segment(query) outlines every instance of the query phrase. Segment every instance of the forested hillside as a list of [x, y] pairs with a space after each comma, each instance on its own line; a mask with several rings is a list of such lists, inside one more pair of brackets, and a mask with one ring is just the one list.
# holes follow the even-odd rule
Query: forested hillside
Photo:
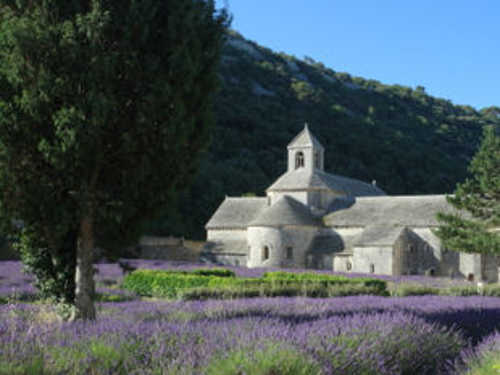
[[325, 147], [325, 171], [369, 181], [374, 181], [389, 194], [416, 194], [453, 192], [456, 183], [466, 178], [467, 166], [477, 147], [485, 124], [500, 124], [500, 107], [490, 107], [478, 111], [469, 106], [454, 105], [450, 101], [429, 96], [423, 87], [410, 88], [398, 85], [385, 85], [377, 81], [351, 76], [346, 73], [337, 72], [310, 58], [301, 59], [273, 51], [246, 40], [235, 32], [230, 32], [220, 67], [221, 88], [216, 101], [217, 124], [213, 130], [212, 143], [200, 163], [200, 170], [191, 188], [181, 193], [177, 206], [166, 209], [164, 217], [152, 224], [148, 231], [154, 234], [172, 234], [203, 239], [205, 223], [226, 195], [235, 196], [246, 194], [264, 195], [265, 190], [286, 168], [286, 146], [307, 122], [311, 130]]

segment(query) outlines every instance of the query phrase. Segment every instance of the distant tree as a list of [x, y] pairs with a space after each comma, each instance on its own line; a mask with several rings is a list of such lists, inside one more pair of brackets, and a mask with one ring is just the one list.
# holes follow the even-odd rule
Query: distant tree
[[416, 90], [418, 93], [425, 94], [426, 90], [424, 86], [418, 85], [416, 86]]
[[472, 160], [469, 169], [472, 174], [471, 178], [458, 185], [454, 195], [447, 198], [449, 203], [460, 210], [464, 210], [472, 215], [468, 220], [459, 214], [438, 214], [438, 219], [442, 224], [436, 232], [437, 236], [442, 240], [445, 247], [458, 251], [466, 252], [500, 254], [500, 138], [493, 127], [485, 127], [483, 140], [478, 151]]
[[72, 319], [95, 319], [93, 265], [96, 247], [117, 248], [138, 237], [143, 220], [154, 216], [160, 208], [170, 203], [178, 190], [183, 189], [195, 170], [199, 153], [206, 146], [212, 121], [212, 97], [218, 81], [216, 74], [224, 32], [229, 22], [226, 12], [215, 13], [214, 0], [153, 0], [143, 1], [119, 0], [55, 1], [5, 0], [0, 3], [0, 211], [6, 231], [16, 232], [11, 218], [21, 219], [24, 224], [18, 244], [24, 259], [44, 291], [74, 306]]

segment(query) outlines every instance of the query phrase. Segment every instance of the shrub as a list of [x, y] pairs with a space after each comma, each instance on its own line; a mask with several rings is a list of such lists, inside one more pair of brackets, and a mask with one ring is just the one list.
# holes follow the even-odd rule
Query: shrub
[[480, 295], [476, 286], [466, 286], [464, 287], [452, 287], [445, 289], [441, 290], [441, 295], [456, 296], [475, 296]]
[[500, 297], [500, 285], [496, 284], [492, 284], [490, 285], [486, 285], [484, 286], [483, 295], [487, 296], [496, 297]]
[[352, 280], [344, 276], [336, 275], [330, 275], [314, 273], [296, 273], [280, 271], [276, 271], [272, 272], [265, 272], [262, 277], [263, 279], [278, 280], [302, 281], [306, 280], [310, 281], [312, 280], [317, 281], [321, 280], [328, 281], [347, 281]]
[[204, 276], [228, 277], [235, 277], [236, 275], [234, 271], [228, 269], [220, 268], [202, 269], [204, 268], [200, 269], [194, 269], [188, 273]]
[[256, 348], [248, 348], [231, 352], [227, 355], [220, 358], [214, 358], [210, 363], [205, 372], [208, 375], [228, 375], [239, 374], [254, 375], [269, 374], [292, 375], [319, 375], [323, 373], [319, 365], [305, 354], [300, 352], [296, 349], [282, 344], [267, 344], [264, 348], [260, 347]]
[[426, 286], [411, 284], [399, 284], [391, 291], [391, 295], [397, 297], [415, 296], [430, 295], [437, 295], [441, 293], [439, 289]]
[[305, 297], [320, 298], [359, 295], [375, 295], [384, 296], [388, 295], [387, 290], [382, 292], [376, 287], [369, 287], [362, 285], [324, 285], [320, 283], [290, 283], [285, 285], [266, 283], [251, 285], [223, 285], [215, 287], [204, 287], [184, 289], [178, 293], [178, 297], [184, 300], [226, 299], [262, 297], [295, 297], [300, 296]]
[[[336, 276], [316, 274], [297, 274], [281, 272], [268, 273], [262, 278], [241, 278], [231, 277], [231, 271], [221, 269], [207, 275], [185, 271], [177, 272], [154, 270], [137, 270], [126, 276], [123, 283], [123, 287], [143, 296], [150, 296], [174, 298], [179, 297], [183, 299], [199, 299], [216, 298], [220, 299], [265, 296], [271, 297], [278, 296], [294, 296], [325, 297], [366, 294], [386, 295], [386, 282], [381, 280], [365, 278], [351, 279], [341, 276]], [[224, 275], [223, 277], [214, 275]]]

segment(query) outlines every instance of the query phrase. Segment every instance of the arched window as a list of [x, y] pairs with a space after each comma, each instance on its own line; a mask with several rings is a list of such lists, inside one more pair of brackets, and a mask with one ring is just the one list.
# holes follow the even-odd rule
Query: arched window
[[295, 169], [297, 169], [301, 167], [304, 167], [304, 156], [303, 152], [300, 151], [296, 153], [295, 158]]
[[270, 255], [269, 247], [268, 246], [264, 246], [262, 250], [262, 261], [268, 260]]
[[293, 259], [293, 248], [291, 247], [287, 247], [286, 250], [286, 255], [287, 259]]
[[352, 263], [349, 261], [347, 261], [346, 264], [346, 269], [347, 271], [351, 271], [352, 269]]
[[374, 264], [370, 264], [370, 273], [375, 273], [375, 265]]

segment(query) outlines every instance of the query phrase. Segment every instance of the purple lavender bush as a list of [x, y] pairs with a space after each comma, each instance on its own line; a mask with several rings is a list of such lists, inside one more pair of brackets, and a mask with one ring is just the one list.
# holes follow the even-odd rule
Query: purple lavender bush
[[[289, 374], [429, 374], [450, 373], [450, 365], [470, 343], [459, 324], [466, 319], [465, 315], [472, 314], [478, 326], [485, 323], [480, 317], [491, 319], [490, 312], [500, 312], [499, 298], [475, 297], [462, 298], [416, 297], [401, 299], [359, 296], [318, 300], [307, 298], [244, 299], [231, 301], [157, 302], [137, 301], [99, 304], [99, 319], [94, 323], [76, 323], [46, 322], [51, 308], [40, 305], [0, 305], [0, 369], [6, 368], [12, 373], [26, 373], [26, 366], [42, 366], [46, 373], [105, 374], [135, 373], [202, 374], [228, 373], [237, 368], [248, 374], [270, 374], [286, 362]], [[432, 319], [452, 311], [458, 319], [452, 326], [443, 325]]]

